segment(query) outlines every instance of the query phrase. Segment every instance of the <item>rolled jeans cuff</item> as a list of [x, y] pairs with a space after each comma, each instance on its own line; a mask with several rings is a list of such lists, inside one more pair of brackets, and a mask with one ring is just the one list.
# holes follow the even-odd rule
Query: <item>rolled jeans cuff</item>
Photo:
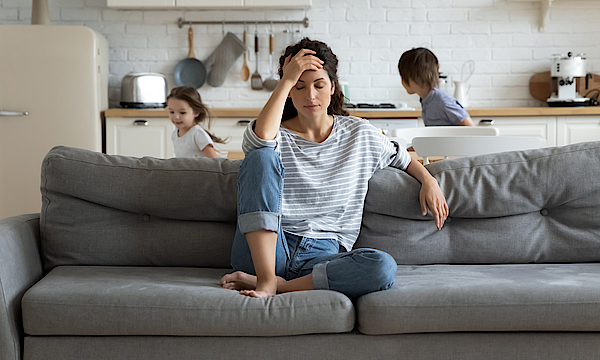
[[326, 267], [329, 261], [326, 261], [321, 263], [316, 264], [313, 268], [312, 274], [313, 288], [316, 290], [329, 290], [329, 284], [327, 276]]
[[279, 214], [265, 211], [257, 211], [259, 212], [254, 212], [242, 214], [238, 215], [238, 225], [241, 232], [245, 234], [249, 232], [261, 230], [273, 231], [274, 232], [279, 232], [280, 217]]

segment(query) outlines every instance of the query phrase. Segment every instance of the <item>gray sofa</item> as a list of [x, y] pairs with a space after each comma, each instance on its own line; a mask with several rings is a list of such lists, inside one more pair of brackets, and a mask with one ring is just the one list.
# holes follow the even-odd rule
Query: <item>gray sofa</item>
[[392, 254], [399, 264], [395, 285], [390, 290], [368, 294], [354, 301], [332, 290], [288, 293], [265, 299], [251, 299], [219, 287], [219, 278], [229, 271], [229, 253], [236, 221], [236, 181], [239, 162], [209, 159], [141, 159], [108, 155], [64, 147], [53, 148], [43, 161], [41, 177], [42, 212], [0, 220], [0, 360], [154, 359], [230, 359], [258, 357], [280, 359], [600, 359], [600, 229], [600, 141], [562, 147], [488, 155], [435, 162], [427, 167], [440, 183], [450, 207], [450, 217], [441, 231], [436, 231], [432, 218], [420, 216], [418, 197], [420, 184], [402, 171], [391, 168], [378, 171], [370, 181], [361, 234], [356, 247], [376, 247]]

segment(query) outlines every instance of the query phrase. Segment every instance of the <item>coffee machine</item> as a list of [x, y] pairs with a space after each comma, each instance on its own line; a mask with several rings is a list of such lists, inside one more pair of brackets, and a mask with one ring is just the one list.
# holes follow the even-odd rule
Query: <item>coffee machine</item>
[[586, 77], [586, 63], [585, 54], [579, 54], [574, 57], [571, 51], [566, 56], [563, 54], [555, 54], [552, 62], [551, 77], [556, 79], [557, 91], [552, 93], [551, 97], [547, 99], [548, 105], [552, 107], [583, 106], [589, 105], [590, 99], [582, 97], [578, 94], [576, 86], [576, 77]]

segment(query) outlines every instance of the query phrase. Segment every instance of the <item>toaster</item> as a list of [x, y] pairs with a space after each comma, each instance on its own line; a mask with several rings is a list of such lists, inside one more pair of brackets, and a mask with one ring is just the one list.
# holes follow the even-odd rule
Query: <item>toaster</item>
[[166, 100], [168, 88], [165, 76], [159, 73], [129, 73], [122, 78], [121, 85], [121, 100], [120, 105], [125, 108], [162, 108], [166, 107]]

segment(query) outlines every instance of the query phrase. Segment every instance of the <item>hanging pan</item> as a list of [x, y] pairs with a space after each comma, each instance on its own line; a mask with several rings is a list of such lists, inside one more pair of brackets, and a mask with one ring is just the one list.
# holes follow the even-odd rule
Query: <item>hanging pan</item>
[[191, 25], [188, 31], [188, 38], [189, 50], [187, 58], [178, 62], [174, 69], [174, 77], [178, 86], [189, 86], [198, 89], [203, 85], [207, 77], [207, 72], [205, 66], [200, 60], [196, 59], [193, 47], [193, 31]]

